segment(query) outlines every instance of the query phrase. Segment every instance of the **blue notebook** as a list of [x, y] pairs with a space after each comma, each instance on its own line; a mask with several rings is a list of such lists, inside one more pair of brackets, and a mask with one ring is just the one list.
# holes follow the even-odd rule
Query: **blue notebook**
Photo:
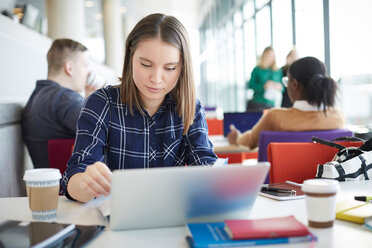
[[186, 237], [188, 243], [191, 248], [205, 248], [232, 247], [253, 246], [260, 245], [277, 244], [294, 243], [316, 241], [316, 238], [313, 234], [305, 236], [290, 237], [276, 238], [256, 239], [242, 240], [231, 240], [227, 233], [224, 231], [225, 223], [223, 222], [216, 222], [212, 223], [192, 223], [186, 224], [190, 235]]
[[262, 112], [242, 112], [228, 113], [224, 113], [223, 125], [224, 131], [224, 136], [228, 136], [227, 135], [230, 131], [230, 125], [233, 124], [242, 132], [252, 129], [252, 128], [258, 121], [262, 116], [264, 112], [260, 111]]

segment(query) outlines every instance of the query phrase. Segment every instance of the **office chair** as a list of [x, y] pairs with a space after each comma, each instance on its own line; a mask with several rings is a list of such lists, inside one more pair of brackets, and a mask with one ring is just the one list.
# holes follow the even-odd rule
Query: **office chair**
[[[287, 180], [302, 183], [305, 179], [315, 178], [318, 164], [323, 164], [332, 160], [334, 156], [339, 150], [335, 148], [317, 143], [309, 143], [311, 142], [301, 143], [294, 142], [288, 143], [281, 143], [273, 142], [268, 145], [267, 154], [268, 160], [271, 164], [269, 175], [270, 183], [284, 182]], [[335, 142], [347, 147], [360, 147], [364, 142]]]
[[72, 153], [73, 148], [75, 140], [76, 139], [53, 139], [48, 141], [48, 159], [50, 168], [56, 168], [60, 170], [61, 174], [63, 174], [67, 167], [67, 163]]
[[223, 133], [223, 120], [221, 120], [214, 118], [208, 118], [206, 119], [208, 127], [209, 135], [222, 135]]
[[[347, 129], [333, 129], [331, 130], [325, 130], [303, 131], [297, 131], [293, 132], [285, 131], [263, 131], [260, 133], [258, 145], [258, 160], [259, 162], [263, 161], [267, 161], [267, 148], [270, 142], [311, 142], [313, 136], [319, 137], [319, 138], [331, 140], [336, 138], [348, 136], [353, 136], [353, 132]], [[269, 176], [265, 181], [265, 183], [269, 183]]]

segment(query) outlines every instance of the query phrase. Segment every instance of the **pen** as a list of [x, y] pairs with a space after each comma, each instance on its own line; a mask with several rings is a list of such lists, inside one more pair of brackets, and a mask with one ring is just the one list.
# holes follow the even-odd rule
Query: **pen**
[[271, 192], [284, 193], [295, 195], [296, 193], [296, 191], [291, 189], [278, 188], [274, 187], [263, 186], [262, 188], [261, 186], [261, 191], [267, 191]]
[[290, 181], [286, 181], [286, 183], [291, 184], [297, 186], [302, 187], [303, 184], [298, 183]]
[[354, 199], [360, 201], [368, 202], [372, 202], [372, 196], [355, 196]]

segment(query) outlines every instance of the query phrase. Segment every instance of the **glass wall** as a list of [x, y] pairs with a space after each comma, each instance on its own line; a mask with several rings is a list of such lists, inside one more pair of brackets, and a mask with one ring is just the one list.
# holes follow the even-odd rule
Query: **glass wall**
[[296, 39], [296, 46], [300, 53], [300, 56], [312, 56], [316, 57], [324, 62], [324, 32], [323, 9], [323, 0], [314, 0], [310, 1], [306, 0], [296, 0], [295, 3]]
[[272, 19], [273, 41], [273, 47], [276, 54], [277, 62], [279, 67], [283, 66], [286, 62], [286, 57], [288, 53], [293, 47], [293, 40], [292, 23], [291, 0], [273, 0], [272, 3]]
[[241, 11], [237, 11], [234, 17], [234, 35], [235, 45], [234, 43], [235, 53], [234, 55], [235, 59], [235, 83], [236, 81], [235, 88], [235, 98], [238, 100], [233, 102], [232, 108], [241, 111], [245, 110], [244, 104], [237, 104], [240, 103], [244, 103], [245, 99], [245, 83], [244, 66], [245, 68], [244, 58], [243, 41], [244, 43], [243, 34], [243, 17]]
[[256, 17], [256, 27], [257, 47], [257, 52], [260, 56], [265, 47], [272, 45], [271, 44], [271, 26], [270, 7], [266, 6], [261, 9], [261, 11], [257, 12]]
[[340, 104], [348, 122], [360, 125], [368, 125], [371, 130], [372, 114], [372, 50], [371, 46], [372, 42], [372, 34], [371, 30], [372, 18], [371, 14], [372, 8], [372, 1], [368, 0], [359, 0], [355, 1], [343, 0], [329, 0], [330, 11], [329, 15], [330, 21], [330, 45], [331, 73], [334, 79], [338, 80], [340, 83], [341, 92], [340, 90], [342, 100]]
[[366, 74], [372, 72], [372, 34], [371, 30], [372, 22], [372, 1], [368, 0], [358, 0], [354, 1], [346, 0], [330, 0], [330, 25], [331, 39], [330, 37], [331, 72], [335, 79], [339, 79], [342, 75], [346, 73], [350, 75], [359, 74]]
[[246, 103], [253, 93], [246, 90], [247, 83], [261, 53], [266, 46], [272, 46], [276, 54], [277, 67], [285, 65], [286, 55], [294, 46], [299, 53], [300, 57], [313, 56], [325, 62], [330, 72], [330, 76], [340, 83], [340, 94], [339, 103], [346, 114], [347, 122], [358, 123], [365, 123], [367, 119], [372, 121], [372, 34], [369, 30], [372, 23], [372, 1], [368, 0], [237, 0], [216, 0], [212, 6], [199, 31], [202, 43], [201, 54], [204, 60], [201, 64], [202, 86], [200, 90], [205, 91], [206, 99], [201, 99], [205, 105], [222, 107], [225, 112], [240, 111], [245, 111]]

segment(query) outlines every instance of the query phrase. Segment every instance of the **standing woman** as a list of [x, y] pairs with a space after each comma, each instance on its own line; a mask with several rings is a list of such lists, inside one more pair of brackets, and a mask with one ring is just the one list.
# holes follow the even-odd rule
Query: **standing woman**
[[233, 126], [230, 127], [231, 131], [228, 135], [229, 143], [247, 146], [252, 149], [257, 147], [259, 135], [261, 131], [304, 131], [317, 130], [338, 129], [344, 127], [344, 116], [342, 112], [334, 107], [337, 89], [337, 84], [333, 79], [326, 75], [326, 69], [325, 64], [313, 57], [305, 57], [296, 61], [290, 66], [287, 74], [288, 78], [285, 78], [284, 83], [287, 87], [289, 98], [293, 103], [293, 107], [289, 108], [275, 108], [268, 110], [252, 129], [247, 131], [242, 134]]
[[108, 195], [110, 191], [112, 169], [122, 169], [162, 167], [194, 165], [212, 165], [217, 158], [213, 151], [213, 147], [208, 138], [208, 128], [206, 123], [204, 109], [196, 98], [189, 43], [187, 33], [183, 25], [174, 17], [161, 14], [151, 14], [143, 19], [136, 25], [127, 38], [121, 85], [115, 87], [109, 86], [94, 93], [88, 98], [78, 120], [77, 135], [73, 154], [69, 161], [61, 183], [62, 192], [68, 197], [82, 202], [86, 202], [101, 195]]
[[281, 70], [277, 68], [276, 64], [276, 60], [274, 51], [272, 47], [266, 47], [263, 52], [259, 60], [257, 66], [252, 70], [251, 77], [247, 85], [247, 89], [251, 89], [254, 91], [252, 99], [248, 101], [247, 106], [247, 111], [260, 111], [274, 107], [278, 96], [280, 97], [284, 88], [281, 82], [282, 74]]
[[[286, 64], [282, 67], [281, 68], [283, 77], [287, 77], [287, 72], [290, 65], [299, 58], [299, 55], [296, 49], [294, 48], [287, 54], [286, 59]], [[287, 107], [285, 108], [292, 107], [292, 105], [293, 105], [289, 98], [288, 93], [286, 88], [283, 93], [282, 101], [281, 103], [281, 107]]]

